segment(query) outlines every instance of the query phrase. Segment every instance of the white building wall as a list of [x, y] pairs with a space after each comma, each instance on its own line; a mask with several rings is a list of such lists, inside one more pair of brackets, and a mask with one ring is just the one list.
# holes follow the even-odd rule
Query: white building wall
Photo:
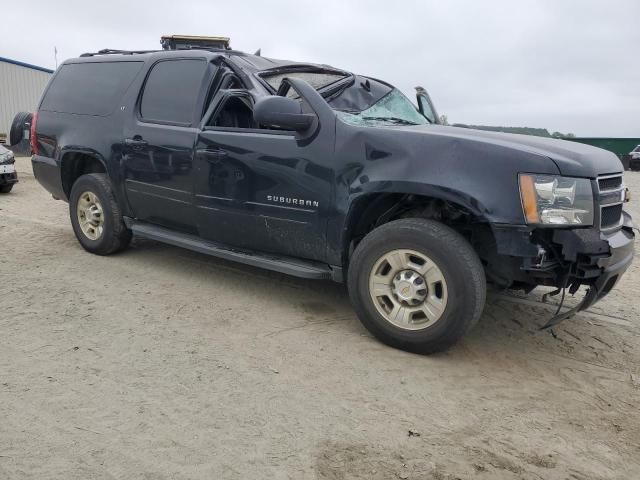
[[10, 63], [0, 60], [0, 143], [9, 143], [9, 135], [11, 124], [16, 113], [21, 111], [34, 112], [42, 94], [51, 76], [50, 73]]

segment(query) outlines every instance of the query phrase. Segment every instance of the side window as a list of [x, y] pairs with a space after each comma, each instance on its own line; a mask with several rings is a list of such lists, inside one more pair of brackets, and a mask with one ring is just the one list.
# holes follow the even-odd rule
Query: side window
[[221, 90], [234, 89], [242, 90], [246, 89], [235, 75], [227, 69], [220, 69], [214, 78], [207, 95], [206, 101], [203, 107], [203, 115], [206, 113], [212, 102], [216, 94]]
[[165, 60], [156, 64], [152, 69], [145, 84], [140, 106], [140, 114], [144, 120], [152, 122], [164, 122], [191, 125], [196, 104], [200, 91], [207, 64], [204, 60], [194, 59]]
[[119, 105], [119, 101], [142, 67], [144, 62], [129, 61], [125, 62], [104, 62], [86, 62], [62, 65], [45, 94], [40, 108], [44, 110], [84, 115], [107, 116]]
[[254, 122], [253, 115], [253, 104], [251, 98], [248, 94], [242, 95], [236, 95], [228, 96], [215, 115], [208, 121], [207, 126], [216, 127], [239, 128], [256, 129], [261, 127]]

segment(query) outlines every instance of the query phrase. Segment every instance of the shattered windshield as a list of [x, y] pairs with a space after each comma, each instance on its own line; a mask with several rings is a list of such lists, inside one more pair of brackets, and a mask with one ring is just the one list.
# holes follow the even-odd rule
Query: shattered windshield
[[[352, 74], [336, 70], [294, 70], [285, 71], [281, 70], [276, 71], [264, 71], [258, 75], [278, 93], [284, 79], [288, 77], [298, 78], [307, 82], [322, 95], [331, 107], [344, 122], [354, 125], [370, 126], [423, 125], [431, 123], [418, 110], [409, 99], [398, 90], [385, 82], [371, 78]], [[293, 88], [289, 88], [285, 95], [290, 98], [299, 98], [298, 94]]]
[[390, 92], [369, 107], [361, 111], [353, 111], [338, 109], [336, 111], [340, 119], [352, 125], [372, 126], [395, 125], [420, 125], [429, 124], [428, 120], [418, 112], [414, 105], [397, 89], [392, 89]]

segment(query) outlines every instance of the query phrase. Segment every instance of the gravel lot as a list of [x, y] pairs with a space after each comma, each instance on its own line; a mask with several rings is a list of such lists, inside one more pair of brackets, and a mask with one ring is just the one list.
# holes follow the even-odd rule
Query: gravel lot
[[[105, 258], [85, 253], [72, 235], [66, 203], [53, 200], [33, 178], [29, 159], [18, 159], [20, 182], [11, 194], [0, 197], [0, 286], [0, 479], [440, 479], [640, 479], [640, 261], [636, 263], [606, 300], [556, 328], [556, 336], [536, 330], [552, 314], [552, 307], [541, 304], [538, 290], [524, 300], [514, 295], [492, 294], [480, 323], [461, 344], [443, 355], [424, 357], [393, 350], [378, 343], [360, 325], [341, 286], [301, 280], [230, 263], [154, 242], [137, 239], [125, 253]], [[640, 219], [640, 173], [625, 174], [636, 200], [629, 209]]]

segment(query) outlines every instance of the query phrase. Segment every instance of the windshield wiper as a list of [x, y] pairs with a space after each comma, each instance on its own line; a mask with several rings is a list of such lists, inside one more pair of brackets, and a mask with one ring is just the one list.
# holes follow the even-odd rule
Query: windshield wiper
[[350, 76], [323, 87], [319, 88], [318, 91], [328, 103], [329, 102], [340, 95], [355, 82], [355, 75]]
[[365, 117], [360, 117], [364, 120], [371, 120], [388, 121], [400, 124], [409, 125], [420, 125], [417, 123], [413, 122], [397, 117], [393, 117], [371, 116], [367, 116]]

